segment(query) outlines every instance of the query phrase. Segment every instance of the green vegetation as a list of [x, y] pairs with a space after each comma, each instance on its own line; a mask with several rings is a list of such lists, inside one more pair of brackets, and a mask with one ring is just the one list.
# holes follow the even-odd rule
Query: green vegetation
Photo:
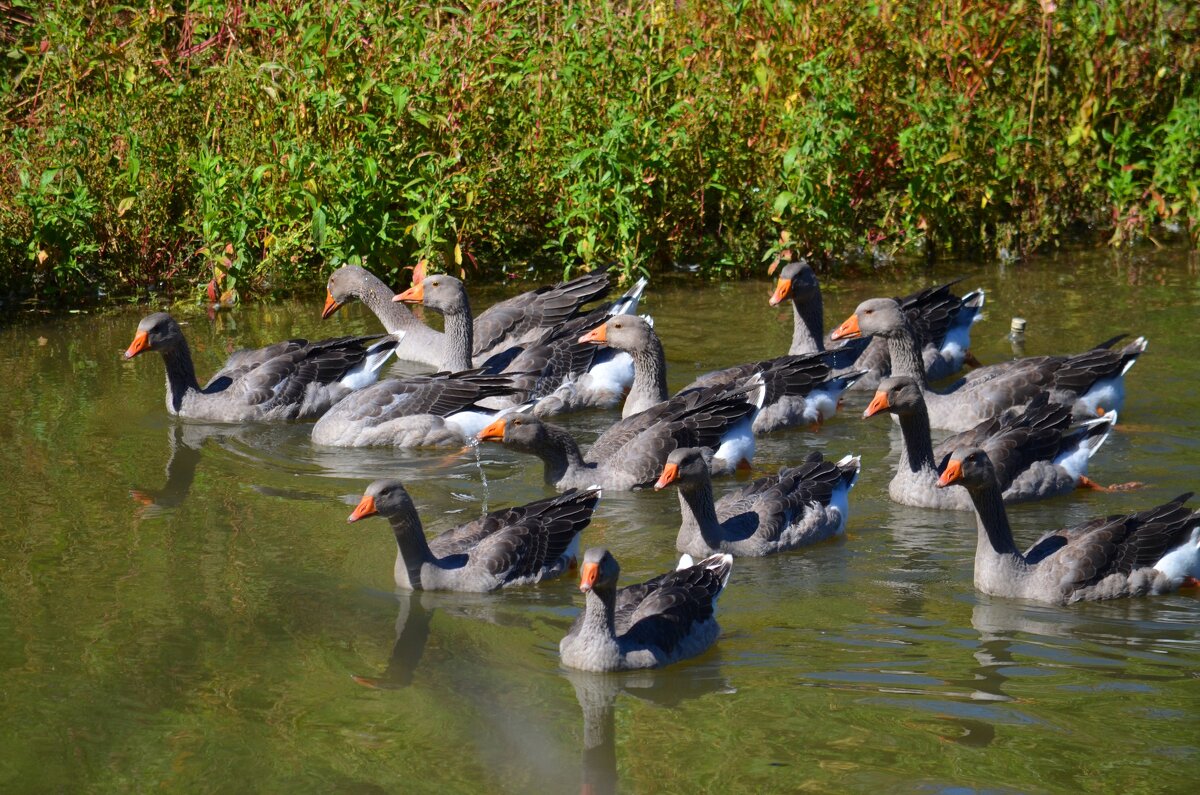
[[786, 249], [835, 260], [861, 253], [1023, 255], [1082, 228], [1101, 230], [1114, 245], [1149, 237], [1164, 223], [1200, 238], [1200, 5], [1182, 0], [1073, 3], [967, 0], [928, 3], [674, 2], [454, 2], [441, 5], [391, 0], [232, 2], [216, 0], [130, 5], [102, 0], [0, 0], [0, 89], [5, 96], [0, 134], [0, 290], [64, 297], [171, 282], [204, 283], [216, 272], [253, 291], [309, 286], [342, 262], [360, 263], [395, 281], [418, 260], [485, 279], [532, 265], [561, 272], [613, 261], [626, 273], [683, 261], [724, 273], [747, 272]]

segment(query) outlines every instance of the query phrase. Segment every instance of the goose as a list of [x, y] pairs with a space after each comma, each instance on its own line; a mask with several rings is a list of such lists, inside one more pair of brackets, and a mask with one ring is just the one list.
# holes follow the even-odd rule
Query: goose
[[511, 376], [489, 375], [477, 369], [460, 372], [387, 379], [347, 396], [331, 408], [313, 426], [311, 440], [317, 445], [347, 447], [390, 446], [407, 448], [455, 446], [459, 447], [473, 440], [481, 430], [507, 409], [484, 408], [480, 402], [514, 395], [518, 390]]
[[478, 441], [498, 441], [513, 449], [541, 457], [545, 482], [559, 489], [593, 485], [625, 491], [649, 486], [656, 480], [671, 451], [682, 446], [702, 446], [714, 449], [711, 465], [715, 473], [728, 474], [752, 458], [755, 444], [750, 427], [755, 412], [760, 408], [765, 389], [761, 376], [755, 375], [742, 384], [728, 385], [683, 394], [617, 422], [599, 437], [584, 456], [570, 432], [522, 412], [499, 418], [478, 434]]
[[1123, 376], [1146, 348], [1146, 340], [1140, 337], [1120, 350], [1109, 349], [1118, 337], [1092, 350], [1070, 356], [1050, 356], [1032, 357], [979, 368], [942, 392], [931, 391], [925, 378], [916, 336], [911, 324], [894, 299], [878, 298], [865, 301], [830, 336], [835, 339], [850, 338], [872, 333], [887, 340], [894, 374], [912, 377], [921, 387], [932, 427], [956, 431], [968, 430], [982, 421], [998, 416], [1007, 409], [1025, 405], [1042, 390], [1049, 390], [1051, 401], [1071, 406], [1076, 415], [1094, 417], [1101, 412], [1120, 409], [1124, 393]]
[[[867, 342], [855, 340], [850, 345], [832, 351], [785, 357], [740, 365], [700, 376], [676, 394], [680, 395], [690, 391], [739, 382], [756, 373], [763, 377], [766, 388], [763, 408], [755, 417], [753, 430], [757, 435], [796, 425], [817, 426], [835, 414], [841, 395], [862, 372], [849, 372], [831, 378], [832, 369], [853, 362]], [[580, 338], [580, 342], [606, 345], [629, 354], [633, 362], [634, 379], [623, 408], [623, 417], [628, 417], [667, 399], [666, 362], [661, 343], [649, 319], [628, 315], [620, 315], [609, 319]]]
[[393, 576], [398, 587], [408, 590], [443, 590], [486, 592], [503, 587], [534, 584], [557, 576], [571, 566], [577, 557], [579, 533], [588, 525], [602, 493], [597, 489], [570, 492], [520, 506], [494, 511], [467, 524], [452, 528], [427, 541], [416, 508], [401, 481], [383, 478], [370, 484], [348, 520], [352, 523], [377, 514], [389, 520], [398, 546]]
[[[603, 308], [585, 316], [588, 320], [576, 319], [547, 330], [531, 344], [515, 347], [484, 362], [483, 368], [491, 373], [505, 372], [517, 378], [520, 392], [509, 405], [554, 394], [553, 398], [537, 405], [539, 417], [582, 407], [615, 405], [633, 377], [632, 362], [620, 362], [618, 357], [577, 341], [574, 337], [582, 324], [596, 322], [610, 312], [634, 311], [646, 285], [643, 279], [611, 307]], [[462, 282], [443, 273], [427, 278], [412, 288], [396, 296], [393, 301], [419, 302], [445, 316], [446, 339], [441, 366], [448, 370], [470, 369], [473, 329], [468, 298]]]
[[[498, 303], [473, 320], [471, 356], [480, 364], [511, 345], [539, 334], [541, 329], [552, 327], [576, 315], [582, 305], [605, 296], [609, 290], [607, 273], [593, 273], [551, 286], [543, 286]], [[389, 333], [404, 331], [406, 335], [397, 352], [398, 357], [442, 368], [447, 355], [444, 350], [447, 343], [444, 334], [426, 326], [405, 306], [393, 302], [394, 294], [378, 277], [362, 267], [347, 265], [333, 271], [327, 283], [327, 295], [322, 312], [322, 318], [328, 318], [350, 300], [360, 300], [375, 314]]]
[[720, 552], [738, 556], [763, 556], [815, 543], [844, 533], [849, 511], [848, 496], [857, 479], [860, 469], [860, 457], [846, 456], [835, 464], [824, 460], [819, 452], [810, 453], [802, 466], [781, 469], [778, 473], [762, 478], [725, 495], [714, 504], [707, 449], [699, 448], [681, 448], [671, 453], [654, 488], [660, 490], [671, 484], [678, 484], [682, 522], [676, 541], [676, 550], [693, 555], [707, 555]]
[[580, 570], [580, 589], [585, 595], [584, 609], [560, 643], [560, 660], [569, 668], [597, 672], [609, 672], [659, 667], [700, 654], [712, 645], [720, 631], [715, 616], [716, 603], [729, 578], [733, 557], [726, 554], [713, 555], [694, 563], [689, 555], [681, 556], [677, 569], [640, 584], [617, 588], [620, 568], [612, 554], [604, 548], [590, 548], [584, 554]]
[[1097, 518], [1081, 524], [1046, 533], [1024, 553], [1017, 551], [993, 464], [983, 449], [967, 448], [955, 451], [940, 478], [941, 488], [956, 484], [965, 488], [976, 510], [978, 532], [974, 574], [975, 588], [987, 594], [1060, 604], [1167, 592], [1185, 585], [1195, 585], [1200, 572], [1200, 512], [1192, 512], [1184, 504], [1193, 494], [1185, 494], [1157, 507], [1135, 513]]
[[[937, 381], [955, 374], [966, 364], [976, 368], [980, 364], [970, 352], [970, 327], [979, 319], [986, 297], [983, 289], [976, 289], [959, 298], [950, 291], [956, 281], [936, 287], [928, 288], [896, 300], [921, 334], [923, 360], [929, 381]], [[790, 298], [793, 309], [793, 338], [788, 354], [812, 353], [824, 350], [823, 302], [817, 277], [806, 260], [790, 262], [782, 269], [769, 304], [775, 306]], [[851, 366], [868, 372], [851, 387], [859, 390], [874, 389], [880, 380], [891, 372], [886, 342], [882, 339], [875, 339]]]
[[398, 341], [393, 337], [368, 345], [382, 335], [337, 338], [313, 342], [301, 339], [285, 341], [263, 348], [238, 351], [231, 355], [222, 369], [202, 388], [198, 383], [189, 347], [178, 322], [168, 314], [159, 312], [143, 317], [124, 356], [127, 361], [147, 351], [160, 352], [166, 369], [166, 406], [169, 414], [192, 419], [223, 422], [294, 420], [316, 418], [343, 397], [374, 382], [381, 367], [393, 353]]
[[939, 464], [959, 447], [976, 446], [987, 450], [996, 468], [1005, 503], [1012, 503], [1042, 499], [1068, 493], [1078, 487], [1107, 491], [1136, 486], [1101, 487], [1086, 476], [1089, 461], [1107, 439], [1118, 418], [1115, 411], [1071, 429], [1071, 409], [1049, 401], [1049, 392], [1040, 392], [1022, 413], [1009, 412], [955, 435], [934, 446], [931, 439], [928, 414], [919, 384], [908, 376], [892, 376], [883, 380], [863, 416], [867, 418], [886, 412], [898, 417], [904, 443], [896, 472], [889, 485], [889, 496], [897, 503], [934, 509], [973, 510], [970, 498], [963, 490], [938, 489]]

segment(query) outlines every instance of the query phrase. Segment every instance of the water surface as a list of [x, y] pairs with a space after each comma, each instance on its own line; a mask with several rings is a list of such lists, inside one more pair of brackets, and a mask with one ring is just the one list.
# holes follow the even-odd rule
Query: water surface
[[[634, 791], [1177, 792], [1193, 788], [1200, 765], [1200, 604], [1194, 594], [1058, 608], [978, 596], [970, 584], [975, 537], [971, 516], [894, 506], [885, 495], [900, 436], [885, 419], [859, 420], [867, 396], [858, 396], [823, 430], [786, 432], [762, 440], [755, 467], [768, 472], [813, 450], [864, 456], [847, 539], [770, 559], [738, 561], [720, 608], [723, 635], [709, 654], [659, 672], [604, 677], [565, 672], [555, 647], [582, 603], [572, 579], [498, 595], [394, 594], [391, 576], [394, 545], [382, 519], [347, 526], [345, 519], [367, 482], [382, 475], [404, 478], [431, 531], [477, 516], [480, 511], [547, 496], [538, 462], [493, 446], [452, 460], [443, 452], [329, 451], [310, 446], [305, 425], [244, 427], [178, 423], [165, 415], [162, 365], [152, 356], [120, 361], [144, 307], [21, 322], [0, 331], [0, 483], [0, 672], [0, 787], [7, 791], [119, 790], [321, 792], [333, 790], [428, 792]], [[1151, 349], [1133, 369], [1123, 421], [1090, 472], [1098, 482], [1140, 480], [1149, 486], [1133, 494], [1079, 494], [1011, 511], [1019, 541], [1095, 514], [1134, 510], [1200, 487], [1199, 266], [1183, 252], [1165, 251], [1128, 256], [1064, 254], [1019, 268], [961, 264], [826, 285], [826, 326], [837, 324], [866, 296], [900, 294], [961, 275], [989, 291], [987, 318], [976, 326], [973, 351], [986, 363], [1012, 357], [1008, 318], [1028, 318], [1025, 354], [1076, 351], [1123, 331], [1148, 335]], [[646, 298], [667, 351], [673, 388], [709, 369], [784, 352], [790, 338], [790, 314], [766, 307], [767, 283], [705, 284], [664, 280]], [[202, 379], [233, 349], [300, 335], [314, 337], [376, 330], [374, 318], [355, 305], [323, 324], [317, 295], [310, 301], [245, 306], [212, 322], [199, 313], [185, 316]], [[679, 508], [672, 491], [606, 495], [584, 542], [613, 549], [629, 581], [672, 567]], [[615, 416], [594, 412], [564, 421], [589, 440]]]

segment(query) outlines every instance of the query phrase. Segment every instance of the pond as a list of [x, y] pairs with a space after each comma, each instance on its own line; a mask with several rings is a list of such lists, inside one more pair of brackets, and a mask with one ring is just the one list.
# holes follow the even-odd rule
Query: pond
[[[489, 444], [473, 454], [315, 449], [305, 424], [243, 427], [181, 423], [167, 419], [158, 357], [120, 360], [145, 307], [17, 322], [0, 330], [1, 438], [0, 551], [1, 788], [7, 791], [122, 790], [312, 792], [712, 791], [1186, 791], [1200, 767], [1200, 602], [1195, 592], [1060, 608], [985, 597], [973, 591], [974, 517], [898, 506], [885, 497], [900, 435], [884, 418], [859, 419], [869, 396], [858, 393], [821, 431], [784, 432], [762, 439], [754, 467], [762, 473], [801, 460], [809, 449], [863, 455], [846, 539], [767, 559], [737, 561], [719, 610], [723, 633], [708, 654], [657, 672], [610, 676], [570, 674], [559, 665], [556, 646], [583, 602], [572, 576], [534, 588], [483, 596], [393, 593], [394, 542], [384, 521], [345, 522], [367, 482], [384, 475], [403, 478], [431, 530], [547, 495], [538, 461]], [[840, 323], [865, 296], [901, 294], [959, 276], [988, 290], [987, 317], [975, 326], [972, 350], [985, 363], [1012, 357], [1009, 317], [1028, 318], [1024, 354], [1078, 351], [1122, 331], [1148, 336], [1151, 346], [1132, 371], [1122, 421], [1089, 473], [1097, 482], [1145, 481], [1145, 489], [1128, 493], [1081, 493], [1011, 510], [1018, 542], [1093, 515], [1139, 509], [1200, 487], [1200, 263], [1184, 251], [1068, 253], [1013, 267], [962, 263], [825, 282], [826, 327]], [[663, 279], [645, 300], [667, 351], [672, 389], [709, 369], [784, 353], [790, 339], [790, 311], [768, 309], [766, 282], [720, 284]], [[307, 301], [245, 305], [212, 321], [195, 312], [186, 328], [203, 379], [232, 349], [293, 337], [373, 332], [376, 320], [357, 303], [322, 323], [320, 294]], [[639, 581], [673, 566], [677, 494], [606, 493], [583, 544], [608, 546], [622, 563], [624, 581]], [[562, 419], [585, 438], [599, 433], [616, 415], [596, 411]]]

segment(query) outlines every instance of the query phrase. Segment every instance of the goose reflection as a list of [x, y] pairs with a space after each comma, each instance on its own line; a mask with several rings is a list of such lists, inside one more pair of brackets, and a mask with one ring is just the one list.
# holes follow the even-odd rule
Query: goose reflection
[[573, 687], [583, 716], [583, 746], [581, 756], [581, 781], [580, 792], [586, 795], [604, 795], [618, 791], [615, 718], [615, 708], [618, 695], [624, 693], [665, 708], [674, 708], [687, 701], [714, 693], [736, 693], [713, 663], [702, 666], [689, 666], [686, 671], [674, 670], [651, 670], [614, 674], [593, 673], [573, 670], [564, 674]]
[[401, 689], [410, 686], [423, 655], [430, 636], [430, 628], [434, 610], [423, 603], [424, 592], [397, 593], [396, 597], [399, 608], [395, 624], [395, 640], [385, 669], [377, 676], [353, 675], [354, 681], [364, 686], [376, 689]]
[[166, 483], [158, 489], [130, 488], [129, 495], [139, 506], [135, 513], [142, 518], [153, 517], [180, 506], [185, 500], [192, 486], [202, 454], [201, 449], [207, 440], [232, 435], [237, 429], [227, 425], [216, 425], [186, 422], [172, 422], [168, 429], [168, 457], [165, 469]]

